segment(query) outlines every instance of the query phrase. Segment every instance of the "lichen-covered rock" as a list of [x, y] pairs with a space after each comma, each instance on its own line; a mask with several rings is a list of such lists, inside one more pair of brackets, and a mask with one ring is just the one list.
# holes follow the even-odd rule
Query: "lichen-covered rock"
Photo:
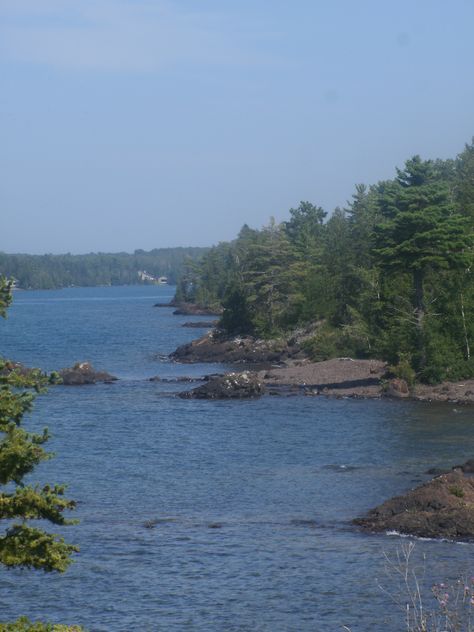
[[259, 379], [256, 373], [247, 371], [240, 373], [228, 373], [224, 375], [212, 377], [204, 384], [192, 390], [179, 393], [179, 397], [186, 399], [239, 399], [259, 397], [264, 393], [264, 388], [263, 384]]
[[457, 539], [474, 539], [474, 478], [464, 475], [460, 470], [454, 470], [448, 473], [443, 474], [401, 496], [394, 497], [368, 512], [366, 516], [352, 521], [357, 525], [367, 530], [376, 532], [391, 531], [422, 537]]
[[89, 362], [83, 362], [77, 363], [72, 367], [62, 369], [58, 372], [64, 385], [77, 385], [94, 384], [98, 382], [109, 383], [117, 380], [118, 378], [106, 372], [100, 371], [96, 371]]

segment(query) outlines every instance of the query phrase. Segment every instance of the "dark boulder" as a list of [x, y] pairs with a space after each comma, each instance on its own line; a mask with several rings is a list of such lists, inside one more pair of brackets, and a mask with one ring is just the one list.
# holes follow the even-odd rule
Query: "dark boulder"
[[454, 465], [453, 470], [458, 469], [465, 473], [473, 474], [474, 472], [474, 459], [468, 459], [464, 464], [455, 466]]
[[76, 363], [73, 367], [61, 369], [59, 372], [63, 385], [77, 385], [94, 384], [98, 382], [111, 383], [117, 380], [118, 378], [106, 372], [96, 371], [89, 362], [82, 362], [80, 363]]
[[441, 475], [401, 496], [394, 497], [368, 512], [366, 516], [352, 521], [357, 525], [366, 530], [375, 532], [396, 531], [400, 533], [422, 537], [457, 539], [474, 539], [474, 479], [456, 470], [449, 473]]
[[213, 377], [204, 384], [194, 389], [185, 392], [179, 393], [179, 397], [186, 399], [238, 399], [253, 398], [261, 396], [264, 392], [264, 387], [262, 383], [258, 378], [257, 374], [252, 372], [243, 372], [241, 373], [230, 373], [220, 376]]

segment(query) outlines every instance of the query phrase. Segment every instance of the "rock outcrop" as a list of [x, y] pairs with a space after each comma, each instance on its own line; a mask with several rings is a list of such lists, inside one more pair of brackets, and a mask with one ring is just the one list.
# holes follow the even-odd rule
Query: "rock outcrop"
[[218, 316], [222, 314], [222, 308], [212, 308], [193, 303], [179, 303], [173, 313], [173, 314], [178, 315], [187, 315], [210, 316]]
[[212, 316], [219, 316], [223, 313], [223, 308], [212, 308], [194, 303], [184, 302], [177, 302], [173, 299], [170, 303], [156, 303], [153, 307], [174, 307], [173, 315], [189, 315]]
[[213, 376], [204, 384], [192, 390], [179, 393], [179, 397], [186, 399], [243, 399], [259, 397], [264, 393], [264, 385], [259, 379], [256, 373], [247, 371], [240, 373], [230, 373], [220, 376]]
[[111, 383], [117, 380], [118, 378], [106, 372], [96, 371], [89, 362], [83, 362], [77, 363], [72, 367], [62, 369], [58, 372], [64, 385], [77, 385], [94, 384], [98, 382], [107, 383]]
[[181, 327], [186, 328], [212, 328], [217, 326], [218, 322], [217, 320], [213, 320], [211, 321], [189, 321], [182, 324]]
[[260, 340], [249, 336], [243, 337], [237, 336], [231, 337], [223, 335], [216, 331], [212, 331], [198, 339], [179, 347], [169, 356], [172, 360], [185, 363], [209, 362], [216, 363], [221, 362], [231, 364], [235, 363], [258, 364], [272, 364], [284, 362], [290, 358], [305, 356], [299, 347], [289, 345], [285, 340]]
[[394, 497], [368, 512], [366, 516], [352, 521], [357, 525], [366, 530], [374, 532], [396, 531], [400, 533], [422, 537], [456, 539], [466, 540], [474, 538], [474, 478], [467, 476], [459, 469], [453, 469], [453, 471], [439, 476], [401, 496]]

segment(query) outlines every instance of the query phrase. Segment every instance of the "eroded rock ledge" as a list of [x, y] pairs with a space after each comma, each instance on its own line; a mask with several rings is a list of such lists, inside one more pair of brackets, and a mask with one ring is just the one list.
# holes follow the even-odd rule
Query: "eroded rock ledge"
[[260, 340], [249, 336], [243, 337], [230, 337], [222, 335], [219, 331], [214, 330], [200, 338], [177, 348], [169, 357], [175, 361], [186, 363], [198, 363], [203, 362], [216, 363], [220, 362], [225, 363], [268, 364], [286, 362], [289, 358], [304, 357], [299, 345], [282, 340]]
[[401, 496], [397, 496], [372, 509], [365, 517], [355, 519], [353, 523], [365, 530], [372, 532], [381, 532], [394, 531], [404, 534], [422, 537], [468, 540], [474, 539], [474, 478], [465, 474], [460, 467], [441, 475]]
[[295, 388], [307, 395], [320, 395], [344, 397], [376, 398], [381, 396], [383, 392], [382, 380], [386, 372], [386, 363], [376, 360], [356, 360], [349, 358], [337, 358], [320, 362], [302, 361], [283, 368], [276, 368], [262, 372], [262, 378], [268, 388], [272, 390]]

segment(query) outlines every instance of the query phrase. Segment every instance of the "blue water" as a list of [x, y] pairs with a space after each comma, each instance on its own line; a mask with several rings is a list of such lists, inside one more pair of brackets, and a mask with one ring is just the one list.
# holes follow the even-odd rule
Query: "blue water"
[[[403, 615], [378, 586], [379, 582], [390, 592], [398, 591], [394, 576], [384, 576], [384, 554], [392, 555], [406, 540], [396, 536], [362, 534], [351, 526], [349, 520], [389, 497], [429, 478], [422, 474], [430, 466], [449, 466], [474, 456], [474, 412], [469, 408], [401, 402], [266, 397], [256, 401], [214, 402], [181, 400], [173, 394], [188, 385], [148, 381], [151, 376], [203, 375], [223, 368], [215, 365], [177, 365], [164, 359], [176, 346], [199, 335], [200, 331], [179, 326], [191, 317], [173, 317], [171, 309], [153, 308], [154, 303], [172, 298], [172, 287], [76, 288], [16, 294], [7, 322], [0, 322], [0, 354], [50, 371], [85, 360], [120, 377], [115, 384], [78, 387], [57, 386], [37, 399], [34, 413], [24, 424], [33, 430], [47, 425], [53, 437], [48, 445], [57, 457], [35, 469], [31, 482], [61, 482], [69, 485], [69, 496], [77, 500], [80, 524], [62, 529], [61, 534], [82, 548], [69, 570], [63, 575], [0, 568], [0, 620], [11, 620], [24, 613], [31, 618], [82, 624], [91, 631], [227, 631], [310, 632], [341, 630], [343, 624], [355, 631], [381, 630], [388, 632], [404, 630]], [[432, 581], [454, 580], [465, 573], [472, 574], [473, 545], [418, 540], [414, 553], [418, 564], [426, 556], [426, 605], [435, 606], [428, 591]]]

